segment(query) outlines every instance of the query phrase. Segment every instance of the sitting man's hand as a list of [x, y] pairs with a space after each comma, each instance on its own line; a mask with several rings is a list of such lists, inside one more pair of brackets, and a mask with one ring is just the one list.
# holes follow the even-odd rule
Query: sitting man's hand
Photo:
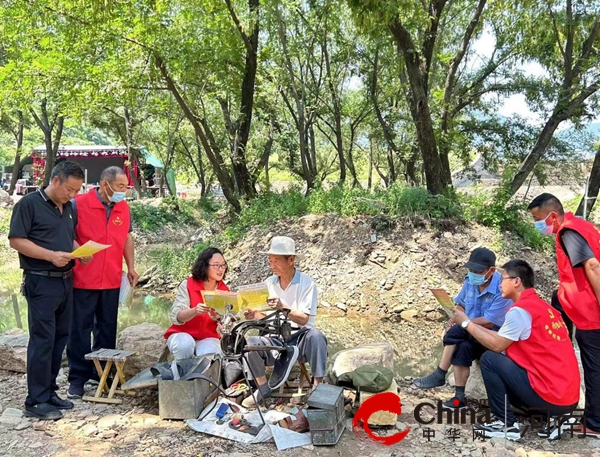
[[455, 324], [459, 324], [459, 326], [463, 322], [469, 319], [467, 315], [462, 310], [457, 307], [456, 307], [453, 312], [453, 316], [452, 320]]
[[250, 309], [248, 309], [244, 312], [244, 316], [246, 320], [255, 320], [256, 318], [256, 312]]
[[267, 304], [273, 308], [279, 310], [289, 310], [290, 308], [283, 304], [279, 298], [275, 297], [267, 299]]

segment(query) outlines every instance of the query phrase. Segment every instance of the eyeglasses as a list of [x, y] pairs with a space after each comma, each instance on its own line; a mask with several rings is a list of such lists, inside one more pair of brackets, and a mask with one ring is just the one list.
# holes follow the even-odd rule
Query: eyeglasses
[[503, 277], [502, 276], [501, 281], [503, 281], [507, 279], [517, 279], [517, 277]]
[[220, 270], [224, 270], [227, 269], [228, 265], [227, 263], [223, 264], [207, 264], [210, 266]]

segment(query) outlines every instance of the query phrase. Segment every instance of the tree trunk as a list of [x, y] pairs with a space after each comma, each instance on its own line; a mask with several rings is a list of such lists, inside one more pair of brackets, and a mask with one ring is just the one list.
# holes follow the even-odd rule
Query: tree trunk
[[[135, 189], [138, 196], [141, 199], [145, 198], [147, 194], [145, 183], [145, 177], [140, 165], [137, 155], [132, 146], [133, 140], [133, 121], [128, 107], [124, 107], [124, 117], [123, 117], [125, 128], [126, 136], [125, 140], [128, 159], [131, 165], [131, 174]], [[134, 171], [137, 167], [139, 177], [138, 175], [137, 177]]]
[[22, 110], [18, 110], [17, 115], [18, 123], [16, 132], [16, 149], [14, 162], [12, 172], [12, 176], [10, 186], [8, 191], [9, 195], [13, 195], [16, 185], [18, 178], [18, 174], [20, 166], [21, 156], [23, 144], [24, 126], [24, 118]]
[[[590, 172], [587, 191], [588, 202], [585, 204], [586, 212], [585, 217], [588, 218], [591, 213], [596, 201], [600, 188], [600, 146], [599, 146], [595, 156], [593, 164]], [[580, 202], [576, 212], [576, 216], [584, 217], [584, 203], [586, 195], [584, 195]]]
[[372, 189], [373, 179], [372, 180], [373, 174], [373, 149], [372, 140], [373, 139], [369, 138], [369, 158], [368, 177], [367, 188], [369, 191]]
[[241, 205], [235, 193], [234, 186], [234, 182], [225, 165], [221, 154], [213, 138], [209, 139], [210, 132], [205, 132], [206, 123], [194, 113], [184, 99], [175, 82], [169, 73], [165, 63], [157, 53], [155, 56], [155, 63], [167, 85], [188, 120], [192, 126], [201, 143], [204, 150], [222, 188], [225, 197], [238, 214], [241, 210]]
[[410, 86], [410, 94], [411, 114], [415, 125], [418, 143], [422, 157], [428, 192], [435, 194], [445, 194], [451, 184], [448, 180], [449, 170], [445, 170], [438, 152], [429, 104], [427, 83], [428, 75], [421, 70], [420, 56], [407, 30], [403, 27], [398, 18], [394, 18], [390, 26], [398, 48], [402, 51]]

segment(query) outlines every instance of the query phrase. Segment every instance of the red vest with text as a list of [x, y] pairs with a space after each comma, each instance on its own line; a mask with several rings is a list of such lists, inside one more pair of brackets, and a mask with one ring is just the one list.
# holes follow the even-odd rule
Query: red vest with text
[[532, 317], [531, 336], [527, 339], [513, 342], [505, 351], [507, 356], [526, 371], [533, 390], [546, 402], [559, 406], [569, 406], [578, 402], [580, 390], [580, 377], [577, 359], [564, 322], [559, 311], [553, 308], [539, 297], [533, 288], [522, 291], [520, 298], [513, 306], [526, 310]]
[[74, 288], [99, 290], [106, 289], [117, 289], [121, 286], [124, 249], [130, 226], [130, 212], [128, 204], [124, 202], [115, 203], [107, 224], [106, 215], [106, 209], [96, 194], [96, 189], [76, 197], [77, 224], [76, 229], [76, 240], [81, 246], [90, 240], [112, 246], [94, 255], [92, 261], [85, 266], [78, 262], [74, 268]]
[[[171, 334], [184, 332], [189, 334], [196, 340], [201, 340], [207, 338], [221, 338], [217, 331], [217, 322], [211, 319], [208, 313], [203, 313], [180, 325], [171, 325], [163, 335], [166, 340]], [[204, 289], [204, 285], [202, 281], [196, 281], [193, 277], [187, 278], [187, 289], [190, 299], [190, 308], [194, 308], [199, 304], [203, 304], [203, 299], [201, 293]], [[217, 287], [218, 290], [229, 291], [227, 285], [221, 281]]]
[[583, 266], [573, 267], [560, 241], [560, 236], [564, 229], [574, 230], [582, 236], [588, 243], [595, 257], [600, 260], [600, 231], [594, 224], [576, 217], [569, 212], [564, 214], [564, 220], [556, 236], [556, 249], [559, 279], [558, 298], [567, 314], [578, 329], [587, 330], [593, 330], [600, 329], [600, 306], [592, 286], [588, 279]]

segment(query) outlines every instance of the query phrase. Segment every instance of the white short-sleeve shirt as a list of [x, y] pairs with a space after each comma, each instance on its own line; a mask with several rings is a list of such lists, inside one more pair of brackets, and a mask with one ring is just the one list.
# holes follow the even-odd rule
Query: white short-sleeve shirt
[[307, 328], [313, 328], [317, 311], [317, 286], [312, 278], [296, 269], [293, 279], [285, 290], [281, 288], [280, 284], [279, 277], [274, 275], [266, 279], [265, 283], [269, 291], [270, 297], [278, 297], [284, 305], [294, 310], [302, 312], [310, 316], [308, 322], [304, 327]]

